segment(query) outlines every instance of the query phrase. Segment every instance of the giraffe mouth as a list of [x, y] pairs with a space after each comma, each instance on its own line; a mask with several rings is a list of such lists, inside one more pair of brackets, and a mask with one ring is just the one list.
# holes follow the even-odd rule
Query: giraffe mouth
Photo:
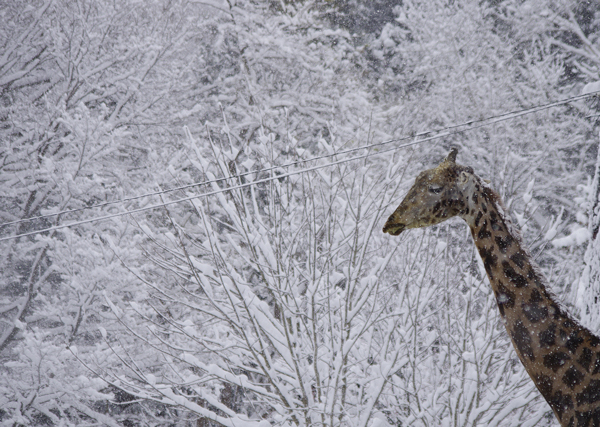
[[399, 224], [389, 223], [389, 222], [384, 225], [383, 229], [383, 233], [388, 233], [393, 236], [397, 236], [403, 232], [406, 228], [406, 224]]

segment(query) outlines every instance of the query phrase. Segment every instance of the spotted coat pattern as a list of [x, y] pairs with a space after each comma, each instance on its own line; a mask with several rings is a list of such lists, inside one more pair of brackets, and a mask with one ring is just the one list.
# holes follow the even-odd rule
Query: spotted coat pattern
[[582, 326], [561, 307], [546, 287], [544, 278], [524, 247], [510, 220], [505, 214], [499, 197], [476, 176], [470, 168], [455, 164], [456, 152], [454, 149], [438, 167], [421, 173], [402, 203], [386, 222], [383, 231], [396, 236], [406, 229], [433, 225], [453, 216], [460, 216], [467, 222], [491, 283], [503, 321], [519, 358], [540, 392], [551, 407], [562, 426], [577, 427], [600, 427], [600, 339]]

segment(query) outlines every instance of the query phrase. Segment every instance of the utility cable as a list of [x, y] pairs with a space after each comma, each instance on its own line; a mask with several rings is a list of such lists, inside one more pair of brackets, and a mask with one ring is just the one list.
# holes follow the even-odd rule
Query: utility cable
[[123, 203], [147, 197], [188, 189], [194, 187], [216, 183], [234, 178], [240, 178], [248, 175], [269, 172], [276, 169], [285, 168], [317, 160], [351, 153], [365, 149], [368, 149], [406, 140], [414, 137], [418, 137], [462, 127], [477, 128], [481, 126], [472, 126], [479, 123], [491, 124], [525, 115], [530, 114], [589, 97], [600, 94], [600, 91], [596, 92], [592, 92], [537, 106], [505, 113], [497, 116], [493, 116], [481, 119], [472, 120], [443, 128], [420, 132], [416, 134], [343, 150], [337, 152], [305, 159], [301, 159], [287, 164], [274, 166], [262, 169], [244, 172], [232, 177], [226, 177], [188, 184], [186, 185], [144, 194], [77, 208], [65, 210], [53, 213], [11, 221], [0, 224], [0, 228], [41, 219], [109, 206], [115, 204]]
[[1, 226], [78, 211], [109, 205], [165, 193], [218, 182], [231, 179], [238, 179], [245, 176], [262, 172], [266, 172], [307, 162], [385, 145], [391, 143], [434, 133], [438, 134], [384, 150], [381, 150], [342, 160], [295, 171], [209, 192], [131, 210], [83, 220], [16, 235], [0, 238], [1, 242], [89, 223], [101, 221], [117, 217], [154, 209], [228, 191], [244, 188], [249, 186], [287, 177], [344, 163], [361, 159], [448, 136], [515, 118], [600, 94], [600, 91], [597, 91], [525, 109], [504, 113], [500, 115], [466, 122], [439, 129], [421, 132], [413, 136], [406, 136], [377, 143], [370, 144], [308, 159], [304, 159], [284, 165], [246, 172], [238, 175], [210, 180], [123, 199], [92, 206], [45, 215], [2, 224]]
[[[206, 193], [191, 196], [131, 210], [88, 219], [51, 227], [45, 229], [24, 233], [17, 235], [0, 238], [0, 242], [33, 235], [62, 229], [78, 225], [106, 220], [112, 218], [154, 209], [198, 198], [205, 197], [250, 186], [288, 177], [294, 175], [324, 168], [351, 161], [358, 160], [371, 156], [375, 154], [379, 154], [394, 150], [402, 147], [394, 147], [374, 153], [369, 153], [351, 158], [312, 167], [305, 169], [258, 180], [221, 189]], [[422, 141], [405, 144], [412, 145]]]

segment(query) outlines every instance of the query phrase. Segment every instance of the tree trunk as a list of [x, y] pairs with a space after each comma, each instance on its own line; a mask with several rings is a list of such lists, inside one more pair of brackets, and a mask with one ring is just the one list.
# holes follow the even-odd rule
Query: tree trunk
[[577, 297], [576, 302], [577, 306], [581, 308], [581, 318], [584, 324], [591, 328], [594, 331], [600, 331], [600, 237], [598, 233], [600, 226], [600, 147], [599, 147], [592, 187], [590, 195], [589, 212], [589, 229], [591, 237], [589, 244], [584, 257], [585, 266], [582, 275], [580, 283], [576, 292]]

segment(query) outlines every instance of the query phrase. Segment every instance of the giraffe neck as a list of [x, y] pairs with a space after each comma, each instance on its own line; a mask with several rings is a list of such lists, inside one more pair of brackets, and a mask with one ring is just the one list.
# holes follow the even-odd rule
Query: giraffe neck
[[522, 363], [537, 387], [551, 407], [563, 426], [600, 426], [600, 340], [565, 312], [546, 288], [544, 278], [534, 261], [530, 257], [509, 218], [505, 216], [498, 197], [491, 189], [477, 185], [474, 192], [467, 200], [466, 214], [462, 215], [470, 227], [475, 244], [482, 259], [498, 304], [499, 310], [511, 340]]

